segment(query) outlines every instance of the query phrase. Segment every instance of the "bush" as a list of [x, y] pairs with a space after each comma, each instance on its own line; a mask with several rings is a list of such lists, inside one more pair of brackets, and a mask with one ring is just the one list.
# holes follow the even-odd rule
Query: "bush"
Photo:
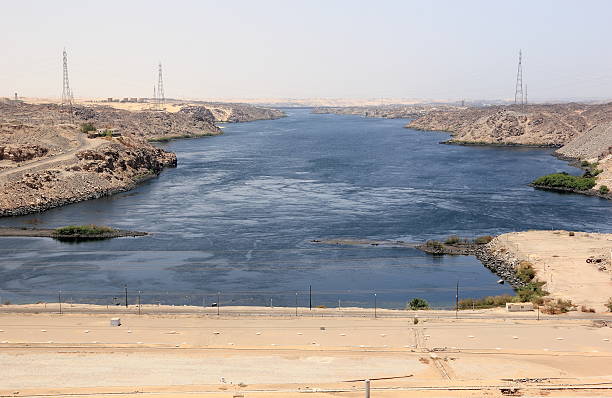
[[567, 313], [575, 307], [570, 300], [557, 299], [556, 302], [552, 300], [546, 303], [542, 312], [554, 315], [563, 313]]
[[94, 131], [96, 130], [95, 126], [91, 123], [82, 123], [80, 127], [80, 131], [83, 133], [87, 133], [90, 131]]
[[459, 309], [481, 309], [497, 307], [505, 306], [509, 302], [516, 302], [518, 297], [510, 295], [505, 294], [507, 295], [489, 296], [480, 299], [476, 299], [470, 298], [460, 300], [458, 304]]
[[424, 299], [418, 298], [414, 298], [408, 303], [408, 307], [412, 310], [422, 310], [429, 309], [429, 303]]
[[527, 261], [521, 261], [518, 266], [516, 272], [517, 277], [522, 281], [526, 283], [527, 283], [531, 282], [534, 278], [536, 273], [531, 263]]
[[73, 225], [57, 228], [56, 228], [53, 234], [59, 236], [63, 236], [86, 235], [84, 236], [98, 235], [115, 232], [113, 228], [105, 226], [89, 225], [83, 225], [81, 226]]
[[447, 238], [445, 241], [445, 244], [452, 245], [461, 242], [461, 238], [459, 236], [455, 235], [452, 235], [448, 237]]
[[612, 297], [610, 298], [609, 298], [605, 305], [610, 313], [611, 311], [612, 313]]
[[525, 286], [521, 288], [517, 289], [517, 297], [520, 302], [533, 302], [540, 298], [540, 297], [548, 295], [548, 292], [542, 289], [544, 282], [536, 282], [532, 281]]
[[493, 240], [493, 236], [487, 235], [483, 236], [481, 236], [476, 238], [473, 242], [480, 245], [487, 244]]
[[587, 307], [584, 305], [582, 305], [581, 308], [581, 312], [591, 313], [595, 313], [596, 312], [595, 309]]
[[596, 183], [594, 177], [579, 177], [570, 175], [566, 173], [555, 173], [540, 177], [533, 181], [533, 185], [554, 188], [564, 188], [573, 189], [581, 191], [588, 190], [594, 187]]
[[434, 240], [429, 240], [426, 242], [426, 246], [430, 248], [438, 250], [442, 250], [444, 247], [444, 246], [440, 241]]
[[599, 188], [599, 192], [600, 194], [604, 194], [604, 195], [609, 193], [610, 190], [609, 189], [606, 185], [601, 185]]

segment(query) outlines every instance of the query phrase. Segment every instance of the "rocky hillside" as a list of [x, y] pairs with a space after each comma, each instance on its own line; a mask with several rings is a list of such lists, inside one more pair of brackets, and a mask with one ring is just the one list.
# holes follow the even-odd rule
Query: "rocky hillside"
[[80, 122], [87, 122], [99, 129], [115, 129], [121, 132], [125, 131], [148, 140], [153, 141], [214, 135], [222, 134], [221, 130], [215, 124], [215, 118], [210, 110], [203, 107], [193, 106], [183, 108], [177, 112], [163, 112], [151, 110], [139, 111], [128, 111], [105, 106], [86, 107], [80, 106], [75, 108], [74, 114]]
[[[103, 196], [130, 189], [144, 179], [156, 176], [165, 167], [176, 166], [176, 156], [148, 143], [137, 129], [140, 124], [130, 124], [131, 128], [124, 128], [120, 135], [99, 137], [82, 133], [79, 126], [90, 118], [82, 118], [81, 109], [75, 109], [76, 116], [71, 116], [68, 108], [55, 105], [32, 105], [16, 103], [0, 103], [0, 216], [18, 215], [41, 211], [65, 204]], [[95, 112], [96, 121], [101, 122], [100, 113]]]
[[556, 151], [557, 156], [588, 162], [586, 168], [596, 181], [594, 187], [583, 191], [567, 190], [585, 194], [599, 196], [610, 199], [612, 187], [612, 103], [599, 105], [571, 104], [541, 105], [474, 108], [443, 112], [431, 112], [409, 123], [406, 127], [414, 129], [451, 132], [452, 136], [450, 143], [496, 145], [530, 145], [560, 148]]
[[410, 122], [406, 127], [420, 130], [443, 131], [450, 132], [453, 137], [449, 142], [473, 144], [526, 145], [560, 147], [597, 125], [605, 122], [612, 121], [612, 104], [600, 105], [565, 104], [548, 105], [510, 106], [504, 107], [500, 106], [477, 108], [472, 108], [443, 112], [434, 111]]
[[286, 116], [284, 112], [276, 109], [259, 107], [245, 104], [231, 103], [202, 103], [201, 106], [210, 111], [213, 117], [215, 122], [227, 122], [231, 123], [242, 122], [246, 122], [260, 120], [272, 120], [281, 118]]
[[458, 108], [448, 105], [387, 105], [383, 106], [367, 106], [345, 107], [322, 107], [314, 108], [312, 113], [317, 114], [333, 114], [356, 115], [375, 118], [387, 118], [391, 119], [400, 118], [417, 118], [425, 115], [429, 112], [436, 111], [443, 112], [449, 110], [453, 110]]

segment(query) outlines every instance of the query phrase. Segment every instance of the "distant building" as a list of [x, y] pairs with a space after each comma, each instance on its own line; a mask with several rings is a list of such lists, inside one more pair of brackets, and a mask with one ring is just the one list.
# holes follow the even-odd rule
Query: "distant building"
[[107, 100], [107, 102], [114, 102], [114, 101], [113, 97], [108, 97]]

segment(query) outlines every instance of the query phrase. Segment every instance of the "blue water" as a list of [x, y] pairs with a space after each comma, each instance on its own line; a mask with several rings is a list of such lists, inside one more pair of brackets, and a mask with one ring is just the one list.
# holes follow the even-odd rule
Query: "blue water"
[[341, 238], [385, 239], [418, 242], [451, 234], [474, 236], [520, 230], [556, 228], [611, 232], [612, 202], [596, 198], [534, 190], [526, 185], [537, 176], [557, 171], [579, 172], [551, 156], [551, 150], [439, 145], [449, 135], [405, 129], [406, 120], [367, 119], [355, 116], [315, 115], [300, 109], [287, 111], [290, 117], [278, 120], [226, 125], [224, 136], [175, 141], [163, 146], [177, 153], [179, 165], [129, 192], [55, 209], [40, 214], [0, 219], [0, 225], [49, 227], [90, 223], [151, 232], [152, 236], [70, 244], [43, 238], [5, 238], [0, 240], [0, 296], [16, 303], [55, 299], [60, 288], [66, 300], [106, 303], [121, 295], [126, 283], [133, 301], [135, 291], [142, 290], [144, 301], [181, 304], [211, 304], [220, 290], [223, 304], [275, 305], [294, 305], [297, 291], [299, 304], [307, 306], [309, 285], [313, 290], [313, 305], [357, 305], [372, 306], [375, 292], [378, 306], [401, 307], [412, 297], [424, 297], [437, 307], [454, 304], [457, 281], [463, 298], [511, 292], [510, 287], [497, 285], [497, 278], [472, 257], [432, 257], [410, 248], [320, 246], [310, 243], [310, 239]]

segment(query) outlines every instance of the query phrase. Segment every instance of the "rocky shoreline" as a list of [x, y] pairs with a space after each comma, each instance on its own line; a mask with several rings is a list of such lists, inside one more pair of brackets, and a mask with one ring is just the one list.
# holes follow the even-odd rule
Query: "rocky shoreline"
[[516, 272], [518, 261], [512, 260], [508, 257], [501, 256], [496, 253], [496, 242], [494, 237], [486, 237], [489, 243], [476, 243], [476, 240], [469, 240], [465, 239], [459, 242], [451, 244], [443, 243], [439, 241], [430, 241], [418, 244], [401, 241], [381, 241], [379, 240], [338, 238], [334, 239], [320, 239], [311, 240], [310, 243], [320, 244], [337, 245], [360, 246], [369, 246], [392, 247], [415, 248], [428, 254], [436, 256], [443, 255], [473, 255], [486, 267], [515, 289], [523, 288], [527, 284], [517, 276]]
[[223, 134], [222, 129], [217, 126], [216, 122], [237, 122], [279, 118], [286, 115], [281, 111], [238, 104], [181, 105], [179, 109], [172, 112], [157, 111], [150, 109], [134, 111], [104, 105], [64, 107], [56, 104], [37, 105], [18, 102], [5, 101], [0, 103], [0, 217], [17, 216], [44, 211], [69, 204], [103, 197], [130, 190], [142, 182], [159, 175], [165, 167], [176, 167], [177, 159], [175, 154], [152, 145], [149, 141], [166, 141], [179, 138], [192, 138]]

